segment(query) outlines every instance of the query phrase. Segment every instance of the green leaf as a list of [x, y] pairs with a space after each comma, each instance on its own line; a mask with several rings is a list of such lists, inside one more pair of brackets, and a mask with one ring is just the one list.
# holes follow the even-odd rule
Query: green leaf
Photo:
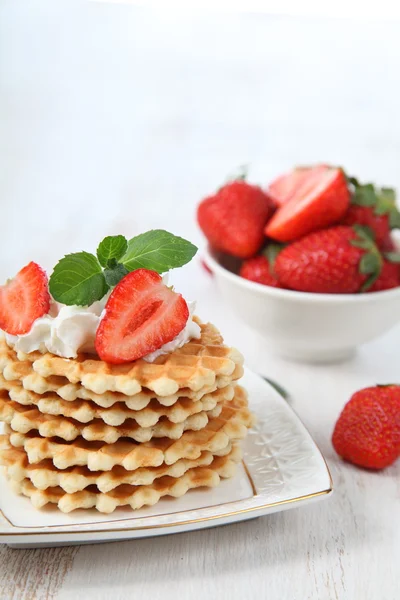
[[400, 228], [400, 214], [398, 210], [395, 207], [390, 211], [389, 216], [389, 225], [391, 229], [396, 229]]
[[386, 199], [393, 204], [397, 203], [396, 202], [396, 192], [394, 188], [390, 188], [382, 187], [380, 190], [380, 195], [384, 197]]
[[381, 261], [379, 255], [371, 252], [368, 252], [362, 256], [360, 261], [359, 268], [360, 273], [365, 274], [370, 274], [380, 270], [381, 265]]
[[118, 284], [123, 277], [129, 272], [125, 266], [119, 263], [112, 268], [107, 268], [104, 270], [104, 274], [106, 282], [111, 288]]
[[101, 299], [108, 292], [108, 287], [103, 273], [100, 264], [95, 256], [86, 252], [80, 252], [67, 255], [57, 263], [49, 280], [49, 289], [51, 294], [56, 301], [69, 305], [87, 306]]
[[109, 236], [105, 237], [99, 245], [97, 249], [97, 256], [100, 263], [103, 267], [109, 267], [116, 263], [127, 251], [128, 243], [126, 239], [123, 235], [119, 235], [115, 236]]
[[350, 245], [363, 249], [370, 250], [374, 248], [374, 242], [375, 234], [373, 230], [367, 226], [357, 225], [357, 224], [353, 226], [353, 229], [357, 235], [357, 238], [350, 240]]
[[358, 205], [363, 206], [375, 206], [377, 202], [377, 196], [373, 184], [368, 184], [364, 185], [360, 185], [356, 186], [351, 202]]
[[[347, 182], [355, 187], [359, 187], [360, 185], [358, 180], [357, 179], [357, 178], [349, 176], [346, 176]], [[345, 173], [343, 170], [343, 169], [341, 170]]]
[[135, 237], [129, 240], [126, 254], [121, 258], [120, 262], [130, 271], [141, 268], [147, 269], [162, 273], [174, 268], [180, 267], [189, 262], [197, 252], [197, 247], [188, 241], [163, 230], [152, 230]]
[[272, 243], [267, 246], [263, 252], [264, 256], [266, 257], [269, 263], [271, 269], [273, 269], [275, 261], [277, 257], [280, 252], [285, 246], [284, 244], [276, 244]]
[[369, 227], [365, 225], [360, 225], [356, 224], [352, 227], [358, 236], [360, 238], [369, 242], [374, 242], [375, 238], [375, 232]]
[[395, 263], [400, 263], [400, 253], [396, 252], [386, 252], [388, 253], [384, 253], [384, 257], [390, 262]]

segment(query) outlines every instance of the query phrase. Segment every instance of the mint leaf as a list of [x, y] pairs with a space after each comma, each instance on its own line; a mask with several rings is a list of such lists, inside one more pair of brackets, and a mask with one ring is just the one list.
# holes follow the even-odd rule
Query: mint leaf
[[119, 261], [126, 267], [129, 272], [140, 268], [144, 268], [162, 273], [174, 268], [180, 267], [189, 262], [197, 252], [197, 248], [193, 244], [186, 240], [163, 230], [151, 230], [151, 231], [141, 234], [129, 240], [127, 252]]
[[100, 265], [95, 256], [89, 253], [83, 251], [67, 255], [57, 263], [49, 280], [49, 289], [51, 294], [56, 301], [68, 305], [74, 305], [85, 306], [90, 305], [94, 302], [99, 300], [108, 292], [108, 287]]
[[104, 274], [106, 282], [108, 286], [112, 287], [118, 284], [121, 279], [129, 272], [125, 266], [119, 263], [112, 268], [108, 268], [104, 269]]
[[108, 236], [102, 240], [97, 249], [97, 256], [100, 263], [103, 267], [109, 267], [116, 263], [127, 251], [128, 243], [126, 239], [123, 235], [118, 235], [116, 236]]

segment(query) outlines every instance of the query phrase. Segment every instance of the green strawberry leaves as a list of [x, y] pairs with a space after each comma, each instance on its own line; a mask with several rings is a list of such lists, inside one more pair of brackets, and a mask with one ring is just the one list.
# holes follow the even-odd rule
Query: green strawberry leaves
[[361, 274], [368, 276], [366, 280], [360, 288], [360, 292], [364, 292], [369, 289], [378, 278], [381, 272], [383, 264], [383, 258], [378, 248], [374, 242], [374, 235], [371, 229], [365, 226], [354, 225], [353, 228], [358, 237], [350, 241], [350, 244], [361, 249], [366, 250], [365, 254], [361, 257], [359, 265], [359, 270]]
[[352, 177], [346, 177], [351, 188], [352, 194], [351, 203], [360, 206], [371, 207], [376, 215], [388, 215], [389, 221], [389, 225], [391, 229], [400, 228], [400, 213], [396, 205], [396, 194], [394, 189], [385, 187], [379, 188], [371, 183], [365, 184], [360, 184], [356, 178]]
[[49, 290], [55, 300], [67, 305], [87, 306], [99, 300], [129, 272], [140, 268], [144, 268], [161, 273], [182, 266], [190, 261], [197, 252], [197, 248], [188, 241], [163, 230], [153, 230], [137, 236], [128, 241], [122, 235], [106, 237], [99, 245], [97, 249], [97, 257], [84, 251], [67, 255], [58, 262], [49, 280]]

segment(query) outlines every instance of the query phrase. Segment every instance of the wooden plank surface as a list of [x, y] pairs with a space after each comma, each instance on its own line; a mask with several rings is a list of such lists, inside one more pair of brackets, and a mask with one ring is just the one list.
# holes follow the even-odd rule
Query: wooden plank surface
[[[237, 165], [251, 162], [254, 179], [262, 183], [292, 164], [323, 160], [344, 165], [362, 178], [400, 187], [400, 138], [398, 66], [400, 43], [396, 24], [269, 17], [265, 15], [176, 15], [166, 12], [156, 14], [128, 6], [62, 3], [5, 1], [0, 6], [0, 134], [2, 227], [0, 273], [1, 281], [33, 258], [49, 268], [65, 253], [80, 249], [93, 250], [104, 234], [120, 233], [130, 234], [153, 227], [163, 227], [203, 244], [194, 219], [195, 204], [200, 197], [216, 188]], [[189, 299], [198, 299], [198, 314], [217, 323], [228, 341], [242, 349], [251, 368], [277, 380], [290, 390], [294, 406], [330, 462], [336, 490], [330, 501], [237, 525], [162, 538], [103, 545], [19, 551], [0, 546], [0, 598], [6, 600], [122, 599], [137, 597], [167, 600], [182, 598], [297, 600], [391, 600], [398, 597], [400, 540], [400, 465], [374, 475], [341, 463], [332, 450], [330, 438], [335, 419], [352, 392], [368, 384], [398, 380], [399, 326], [378, 341], [366, 345], [352, 361], [341, 365], [311, 366], [285, 362], [267, 353], [262, 340], [235, 319], [220, 302], [213, 284], [197, 261], [172, 277], [174, 285]]]

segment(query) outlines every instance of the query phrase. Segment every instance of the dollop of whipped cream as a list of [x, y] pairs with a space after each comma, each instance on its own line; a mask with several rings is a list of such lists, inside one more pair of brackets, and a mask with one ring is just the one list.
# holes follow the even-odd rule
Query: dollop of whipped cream
[[6, 341], [17, 351], [28, 353], [38, 350], [42, 352], [48, 351], [56, 355], [66, 358], [75, 358], [79, 352], [95, 353], [94, 341], [96, 333], [108, 295], [106, 297], [88, 307], [74, 306], [68, 306], [53, 302], [49, 313], [37, 319], [28, 333], [15, 336], [5, 333]]
[[[102, 300], [94, 303], [90, 307], [70, 306], [52, 302], [49, 313], [37, 319], [28, 333], [15, 336], [5, 333], [6, 342], [18, 352], [28, 353], [38, 350], [42, 352], [48, 351], [63, 358], [76, 358], [79, 352], [83, 353], [95, 354], [95, 337], [109, 294], [107, 294]], [[172, 352], [181, 347], [192, 338], [200, 338], [201, 331], [199, 325], [193, 321], [193, 314], [196, 306], [196, 302], [187, 302], [189, 310], [189, 318], [184, 328], [174, 339], [155, 351], [142, 358], [149, 362], [153, 362], [158, 356]], [[166, 284], [167, 278], [163, 278]]]

